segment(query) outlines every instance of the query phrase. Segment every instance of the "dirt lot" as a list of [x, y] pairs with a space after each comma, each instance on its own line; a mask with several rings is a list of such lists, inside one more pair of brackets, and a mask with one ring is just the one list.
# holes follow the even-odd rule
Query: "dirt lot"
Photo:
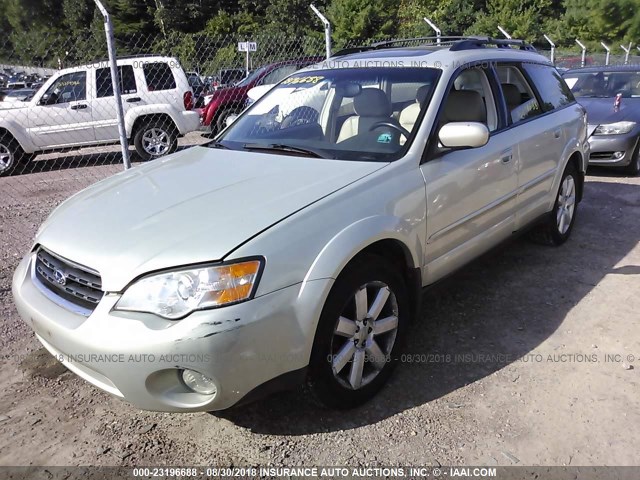
[[[0, 465], [237, 465], [435, 465], [480, 464], [497, 465], [638, 465], [637, 447], [640, 440], [640, 322], [640, 181], [601, 171], [591, 172], [572, 239], [560, 249], [546, 248], [519, 239], [473, 264], [437, 289], [424, 294], [424, 317], [413, 325], [406, 360], [382, 394], [354, 412], [323, 411], [306, 402], [299, 392], [281, 394], [223, 414], [163, 414], [139, 411], [78, 379], [46, 353], [19, 319], [11, 302], [10, 277], [20, 257], [25, 253], [39, 224], [57, 203], [80, 188], [121, 169], [115, 161], [110, 165], [60, 170], [61, 162], [42, 163], [37, 173], [0, 179], [0, 240], [2, 247], [0, 258]], [[80, 156], [68, 163], [73, 166], [89, 163]]]

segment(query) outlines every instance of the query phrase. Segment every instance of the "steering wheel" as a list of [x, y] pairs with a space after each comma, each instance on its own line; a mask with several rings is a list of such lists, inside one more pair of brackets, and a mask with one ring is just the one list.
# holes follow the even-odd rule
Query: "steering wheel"
[[375, 123], [369, 129], [370, 132], [375, 130], [376, 129], [385, 126], [383, 127], [388, 127], [393, 129], [399, 132], [408, 139], [410, 135], [410, 132], [406, 129], [401, 126], [395, 124], [391, 122], [383, 121]]
[[318, 123], [319, 117], [319, 112], [313, 108], [308, 106], [301, 106], [293, 109], [282, 121], [280, 128], [283, 129], [308, 124]]

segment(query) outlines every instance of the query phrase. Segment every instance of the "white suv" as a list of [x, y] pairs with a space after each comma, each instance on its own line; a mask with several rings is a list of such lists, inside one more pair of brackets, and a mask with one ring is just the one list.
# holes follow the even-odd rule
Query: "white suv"
[[[304, 383], [320, 401], [337, 408], [354, 407], [377, 393], [401, 359], [402, 343], [410, 328], [430, 328], [420, 317], [421, 288], [437, 281], [513, 235], [533, 227], [536, 240], [557, 246], [568, 240], [576, 218], [589, 153], [585, 113], [553, 65], [522, 42], [475, 39], [440, 42], [413, 48], [371, 48], [337, 57], [289, 76], [258, 100], [209, 145], [190, 148], [107, 179], [67, 200], [45, 222], [13, 278], [13, 293], [18, 311], [44, 346], [74, 372], [95, 385], [142, 408], [172, 411], [220, 410], [277, 389]], [[494, 48], [511, 44], [522, 48]]]
[[[44, 151], [113, 143], [119, 140], [117, 118], [109, 62], [100, 62], [59, 71], [29, 100], [0, 109], [0, 175], [10, 173], [24, 160]], [[143, 160], [147, 160], [170, 153], [176, 149], [178, 137], [199, 128], [199, 116], [193, 109], [193, 93], [183, 69], [175, 58], [155, 56], [121, 58], [117, 60], [124, 111], [127, 137]]]

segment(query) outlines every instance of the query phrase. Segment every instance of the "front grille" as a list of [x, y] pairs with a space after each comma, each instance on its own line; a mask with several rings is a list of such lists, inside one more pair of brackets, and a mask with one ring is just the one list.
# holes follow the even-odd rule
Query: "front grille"
[[103, 296], [100, 274], [85, 267], [76, 264], [51, 253], [41, 247], [36, 253], [35, 272], [36, 277], [45, 288], [57, 297], [89, 311], [93, 311]]

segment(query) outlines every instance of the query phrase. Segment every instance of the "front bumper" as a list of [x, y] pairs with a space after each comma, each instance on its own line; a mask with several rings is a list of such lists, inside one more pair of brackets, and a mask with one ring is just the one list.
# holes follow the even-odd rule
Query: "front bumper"
[[628, 134], [618, 135], [593, 135], [589, 138], [590, 150], [589, 165], [611, 166], [620, 167], [628, 166], [633, 160], [638, 141], [638, 133], [635, 131]]
[[[317, 322], [322, 306], [332, 284], [332, 280], [318, 280], [292, 286], [236, 305], [193, 313], [181, 321], [169, 321], [149, 314], [111, 311], [121, 295], [107, 293], [88, 318], [72, 312], [53, 302], [37, 287], [32, 275], [32, 253], [20, 263], [13, 280], [13, 294], [19, 314], [34, 331], [40, 342], [70, 370], [96, 386], [142, 409], [173, 412], [221, 410], [233, 406], [258, 387], [275, 378], [307, 366]], [[217, 387], [216, 395], [204, 395], [193, 392], [184, 385], [180, 377], [181, 370], [186, 368], [195, 370], [213, 379]]]
[[180, 111], [180, 116], [177, 123], [178, 129], [181, 135], [184, 135], [193, 131], [199, 130], [200, 122], [200, 117], [199, 110]]

